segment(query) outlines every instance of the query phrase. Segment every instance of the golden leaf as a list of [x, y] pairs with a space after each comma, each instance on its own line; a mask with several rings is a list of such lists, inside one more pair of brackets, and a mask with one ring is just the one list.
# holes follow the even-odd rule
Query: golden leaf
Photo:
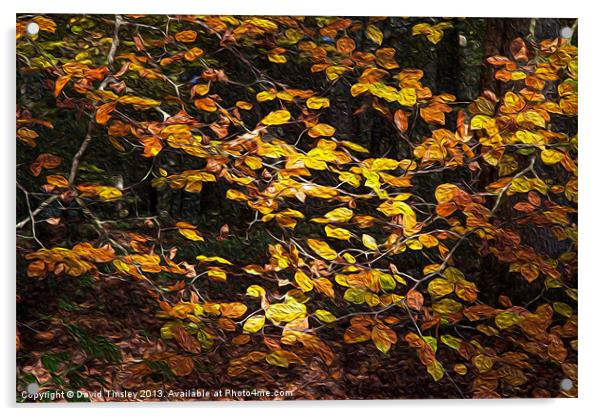
[[283, 124], [289, 121], [291, 116], [290, 112], [286, 110], [277, 110], [272, 112], [262, 119], [261, 123], [265, 125], [278, 125]]
[[197, 32], [196, 32], [192, 30], [186, 30], [180, 32], [175, 35], [175, 39], [180, 42], [186, 43], [190, 43], [195, 41], [197, 37]]
[[326, 108], [330, 106], [330, 101], [328, 98], [322, 97], [311, 97], [307, 99], [306, 104], [308, 108], [313, 109], [317, 109]]
[[329, 237], [337, 239], [342, 240], [348, 241], [351, 237], [351, 233], [347, 230], [342, 228], [334, 227], [330, 225], [326, 225], [325, 228], [326, 235]]
[[438, 203], [442, 204], [443, 203], [451, 202], [460, 191], [460, 190], [456, 185], [450, 184], [442, 184], [437, 187], [435, 191], [435, 197]]
[[367, 26], [366, 31], [366, 36], [375, 43], [380, 46], [382, 44], [383, 38], [383, 34], [381, 30], [376, 26], [372, 24], [371, 24]]
[[328, 124], [323, 123], [319, 123], [312, 127], [311, 127], [309, 131], [308, 130], [308, 135], [313, 138], [319, 137], [321, 136], [328, 137], [333, 136], [336, 130], [335, 128]]
[[231, 303], [220, 303], [220, 309], [222, 316], [230, 318], [238, 318], [242, 316], [247, 310], [247, 306], [242, 303], [238, 302]]
[[299, 286], [303, 292], [309, 292], [314, 289], [314, 285], [312, 279], [303, 272], [304, 271], [298, 270], [295, 274], [294, 278], [296, 282]]
[[279, 326], [281, 322], [289, 322], [306, 316], [306, 308], [304, 304], [298, 302], [292, 298], [289, 298], [285, 303], [273, 304], [266, 309], [266, 317], [275, 324]]
[[371, 250], [376, 250], [378, 249], [378, 245], [374, 237], [371, 236], [367, 234], [362, 234], [362, 242], [365, 247]]
[[331, 323], [337, 320], [336, 316], [334, 315], [330, 312], [326, 310], [322, 309], [319, 309], [315, 311], [315, 316], [321, 321], [327, 323]]
[[97, 109], [95, 117], [97, 123], [102, 125], [106, 124], [111, 117], [111, 113], [115, 110], [116, 106], [116, 102], [109, 102], [111, 103], [106, 103], [102, 105]]
[[262, 329], [265, 323], [265, 316], [263, 315], [256, 315], [249, 317], [245, 322], [242, 329], [246, 332], [251, 333], [255, 333]]
[[180, 228], [179, 230], [180, 234], [181, 234], [188, 239], [194, 241], [204, 241], [204, 239], [200, 233], [196, 230], [192, 229], [184, 229]]
[[327, 260], [333, 260], [337, 258], [337, 252], [330, 247], [327, 243], [319, 240], [312, 239], [308, 239], [307, 242], [311, 249], [317, 254], [321, 257]]
[[397, 336], [395, 332], [390, 328], [382, 324], [378, 324], [373, 327], [371, 334], [371, 337], [376, 347], [383, 353], [387, 353], [393, 344], [397, 343]]

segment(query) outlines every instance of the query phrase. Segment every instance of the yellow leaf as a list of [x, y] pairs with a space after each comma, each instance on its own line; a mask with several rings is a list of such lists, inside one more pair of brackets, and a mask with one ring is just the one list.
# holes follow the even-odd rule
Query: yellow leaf
[[335, 128], [328, 124], [323, 123], [319, 123], [312, 127], [311, 127], [309, 131], [308, 130], [308, 135], [313, 138], [319, 137], [321, 136], [328, 137], [333, 136], [336, 130]]
[[263, 315], [256, 315], [249, 317], [245, 322], [242, 329], [246, 332], [251, 333], [255, 333], [262, 329], [265, 323], [265, 316]]
[[227, 280], [227, 276], [225, 272], [221, 269], [216, 267], [212, 267], [208, 272], [208, 277], [218, 281], [225, 281]]
[[287, 59], [285, 55], [279, 54], [272, 53], [268, 54], [268, 60], [271, 62], [280, 64], [288, 62], [287, 61]]
[[281, 322], [290, 322], [296, 319], [303, 318], [306, 316], [306, 308], [304, 304], [298, 302], [292, 298], [289, 298], [286, 303], [272, 304], [266, 310], [266, 317], [275, 324], [279, 326]]
[[266, 292], [264, 288], [258, 285], [252, 285], [247, 288], [246, 293], [248, 296], [257, 297], [264, 297], [266, 293]]
[[204, 241], [204, 239], [200, 233], [196, 230], [192, 229], [184, 229], [180, 228], [179, 230], [180, 234], [181, 234], [188, 239], [194, 241]]
[[249, 200], [249, 197], [240, 191], [233, 189], [228, 189], [226, 196], [227, 199], [238, 201], [245, 201]]
[[331, 323], [335, 321], [337, 319], [335, 315], [334, 315], [330, 312], [326, 310], [320, 309], [319, 309], [315, 311], [315, 316], [321, 321], [327, 323]]
[[148, 98], [139, 97], [135, 96], [126, 95], [118, 98], [118, 102], [122, 104], [126, 104], [143, 107], [153, 107], [161, 105], [160, 101]]
[[535, 111], [524, 111], [519, 114], [516, 119], [517, 123], [522, 125], [523, 124], [529, 123], [542, 128], [545, 128], [546, 122], [543, 116], [539, 113]]
[[478, 370], [481, 373], [489, 371], [493, 366], [493, 361], [489, 356], [482, 354], [480, 354], [476, 356], [471, 359], [473, 364]]
[[326, 108], [330, 106], [330, 101], [328, 98], [322, 97], [310, 97], [306, 102], [307, 107], [311, 109], [317, 109]]
[[325, 214], [325, 218], [326, 218], [334, 222], [345, 222], [349, 220], [353, 217], [353, 211], [349, 209], [344, 207], [340, 207], [333, 210]]
[[365, 289], [360, 288], [352, 287], [348, 289], [347, 289], [344, 294], [344, 299], [352, 303], [357, 304], [362, 304], [366, 301], [366, 297], [367, 293]]
[[229, 261], [221, 257], [215, 256], [208, 256], [200, 255], [195, 258], [198, 260], [206, 262], [214, 262], [227, 265], [231, 265], [233, 264]]
[[363, 234], [362, 237], [362, 242], [365, 247], [371, 250], [376, 250], [378, 249], [378, 245], [375, 239], [371, 236], [367, 234]]
[[443, 204], [441, 203], [446, 203], [452, 201], [456, 195], [461, 191], [456, 185], [450, 184], [442, 184], [437, 187], [435, 191], [435, 197], [438, 203]]
[[399, 104], [405, 106], [413, 106], [416, 102], [417, 97], [416, 94], [416, 90], [413, 88], [402, 88], [399, 92], [398, 96], [398, 100]]
[[554, 302], [553, 304], [553, 308], [557, 313], [566, 317], [569, 318], [572, 316], [573, 312], [572, 308], [567, 304], [563, 302]]
[[289, 351], [280, 349], [268, 354], [265, 358], [266, 362], [273, 365], [288, 368], [290, 363], [303, 363], [303, 361], [295, 354]]
[[283, 124], [289, 121], [291, 116], [290, 112], [286, 110], [277, 110], [272, 112], [262, 119], [261, 123], [267, 125], [278, 125]]
[[427, 365], [427, 371], [432, 377], [435, 381], [439, 381], [445, 375], [444, 370], [442, 365], [439, 361], [435, 361], [432, 363]]
[[370, 89], [370, 85], [365, 83], [357, 83], [353, 85], [352, 86], [350, 90], [350, 91], [353, 97], [354, 97], [367, 91]]
[[270, 20], [262, 18], [254, 17], [245, 21], [246, 24], [247, 23], [257, 27], [258, 28], [268, 31], [274, 31], [278, 29], [278, 25], [274, 22]]
[[367, 37], [375, 43], [380, 46], [382, 44], [383, 38], [383, 34], [379, 28], [372, 24], [369, 24], [366, 29], [366, 33]]
[[440, 338], [442, 343], [448, 346], [453, 349], [458, 350], [460, 347], [462, 342], [459, 338], [449, 335], [442, 335]]
[[327, 78], [331, 81], [333, 81], [338, 78], [343, 74], [352, 69], [348, 66], [340, 65], [334, 65], [336, 66], [331, 66], [327, 67], [325, 71]]
[[303, 292], [309, 292], [314, 289], [314, 285], [312, 279], [308, 276], [303, 272], [303, 271], [299, 270], [295, 273], [294, 277], [296, 282], [299, 286]]
[[102, 188], [99, 193], [98, 195], [100, 199], [107, 201], [109, 201], [120, 198], [122, 194], [121, 190], [117, 189], [117, 188], [105, 186], [106, 187], [100, 187]]
[[203, 96], [207, 94], [209, 92], [210, 88], [208, 84], [198, 84], [194, 85], [191, 91], [192, 95], [196, 95]]
[[375, 171], [392, 170], [396, 169], [399, 165], [399, 163], [397, 160], [386, 158], [375, 158], [377, 159], [373, 159], [370, 165], [370, 168]]
[[431, 281], [428, 286], [428, 291], [431, 296], [436, 297], [442, 297], [448, 294], [453, 293], [454, 289], [454, 284], [444, 279], [440, 278], [436, 278]]
[[395, 332], [390, 328], [382, 324], [378, 324], [373, 327], [371, 334], [371, 337], [376, 347], [383, 353], [387, 353], [392, 345], [397, 342], [397, 336]]
[[540, 155], [543, 162], [548, 165], [552, 165], [557, 163], [563, 160], [565, 156], [563, 152], [557, 150], [551, 149], [546, 149], [542, 151]]
[[49, 32], [53, 33], [56, 31], [57, 25], [53, 20], [42, 16], [37, 16], [30, 20], [36, 23], [37, 23], [39, 27], [40, 30]]
[[520, 318], [517, 314], [510, 312], [502, 312], [495, 317], [495, 321], [496, 325], [499, 329], [505, 329], [510, 327], [520, 322]]
[[415, 219], [415, 214], [411, 207], [406, 203], [402, 201], [394, 200], [387, 200], [378, 206], [377, 210], [383, 213], [388, 216], [392, 217], [401, 214], [413, 216]]
[[217, 105], [214, 99], [208, 97], [204, 97], [204, 98], [194, 100], [194, 105], [199, 109], [209, 112], [213, 112], [217, 110]]
[[355, 264], [356, 262], [356, 260], [354, 256], [349, 253], [345, 253], [344, 252], [343, 257], [347, 262], [351, 264]]
[[347, 241], [351, 238], [351, 234], [348, 230], [341, 228], [335, 227], [330, 225], [326, 225], [325, 230], [327, 236], [333, 238]]
[[480, 129], [484, 129], [488, 127], [493, 121], [494, 120], [490, 117], [483, 115], [477, 115], [471, 119], [471, 129], [477, 130]]
[[321, 257], [327, 260], [333, 260], [337, 258], [337, 252], [330, 247], [327, 243], [319, 240], [312, 239], [308, 239], [308, 244], [313, 251]]
[[455, 364], [454, 366], [454, 370], [457, 374], [462, 375], [463, 375], [467, 374], [468, 370], [465, 364]]
[[369, 153], [369, 150], [364, 147], [353, 142], [348, 141], [344, 140], [345, 141], [341, 141], [341, 144], [346, 147], [352, 150], [362, 153]]
[[263, 91], [259, 93], [256, 96], [257, 101], [261, 102], [266, 101], [270, 101], [276, 98], [276, 93], [273, 91]]
[[461, 311], [463, 308], [462, 304], [452, 299], [446, 298], [439, 302], [432, 305], [433, 311], [441, 315], [453, 314]]

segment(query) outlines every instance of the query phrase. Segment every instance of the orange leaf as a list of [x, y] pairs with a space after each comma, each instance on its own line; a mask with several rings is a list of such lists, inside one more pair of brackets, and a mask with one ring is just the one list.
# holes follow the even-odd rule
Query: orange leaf
[[96, 116], [96, 121], [97, 123], [102, 125], [106, 124], [111, 117], [111, 113], [115, 110], [116, 106], [116, 102], [109, 102], [111, 103], [106, 103], [102, 105], [97, 109]]
[[56, 81], [54, 94], [56, 98], [57, 97], [71, 78], [72, 78], [72, 75], [67, 75], [59, 77]]
[[408, 118], [406, 113], [402, 110], [397, 110], [394, 115], [394, 122], [398, 130], [402, 133], [404, 133], [408, 128]]
[[408, 307], [418, 311], [422, 308], [424, 300], [423, 295], [419, 292], [413, 289], [409, 290], [406, 295], [406, 300]]

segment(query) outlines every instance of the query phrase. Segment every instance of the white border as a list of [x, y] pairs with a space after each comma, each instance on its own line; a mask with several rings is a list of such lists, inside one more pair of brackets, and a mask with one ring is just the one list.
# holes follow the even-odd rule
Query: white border
[[[540, 0], [473, 1], [447, 0], [408, 1], [400, 0], [277, 0], [237, 0], [233, 1], [195, 0], [160, 1], [156, 0], [102, 0], [93, 2], [58, 0], [4, 0], [1, 5], [2, 33], [1, 78], [3, 96], [0, 100], [3, 132], [2, 149], [2, 196], [1, 263], [5, 271], [0, 278], [3, 283], [4, 316], [0, 385], [1, 405], [8, 408], [8, 414], [42, 413], [46, 415], [63, 414], [105, 414], [109, 411], [120, 413], [136, 409], [150, 416], [178, 412], [189, 414], [217, 413], [221, 416], [245, 413], [267, 415], [274, 414], [290, 416], [319, 412], [334, 412], [351, 416], [377, 412], [382, 414], [445, 415], [498, 415], [538, 413], [547, 415], [598, 414], [594, 406], [600, 402], [602, 381], [601, 352], [602, 279], [599, 261], [602, 245], [600, 172], [602, 168], [602, 107], [600, 34], [602, 19], [595, 9], [595, 2]], [[15, 204], [14, 166], [15, 154], [14, 124], [15, 98], [15, 59], [14, 24], [16, 12], [73, 13], [136, 13], [332, 15], [537, 17], [579, 17], [580, 79], [580, 106], [579, 133], [581, 139], [579, 196], [580, 246], [579, 290], [580, 334], [579, 373], [580, 399], [569, 400], [421, 401], [345, 401], [245, 403], [194, 403], [122, 404], [83, 406], [17, 406], [13, 404], [15, 395], [14, 329], [15, 323], [14, 301], [15, 240], [14, 236]]]

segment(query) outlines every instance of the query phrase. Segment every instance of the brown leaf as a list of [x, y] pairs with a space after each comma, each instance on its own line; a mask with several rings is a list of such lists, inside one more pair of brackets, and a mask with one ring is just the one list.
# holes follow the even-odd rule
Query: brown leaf
[[397, 110], [394, 114], [394, 122], [398, 130], [402, 133], [404, 133], [408, 128], [408, 118], [406, 113], [402, 110]]
[[187, 332], [185, 328], [179, 325], [172, 326], [172, 332], [176, 341], [180, 347], [184, 350], [188, 352], [197, 354], [201, 353], [202, 349], [200, 343], [191, 335]]
[[423, 305], [424, 301], [423, 295], [419, 292], [413, 289], [409, 290], [406, 295], [406, 300], [408, 307], [417, 311], [420, 311]]

